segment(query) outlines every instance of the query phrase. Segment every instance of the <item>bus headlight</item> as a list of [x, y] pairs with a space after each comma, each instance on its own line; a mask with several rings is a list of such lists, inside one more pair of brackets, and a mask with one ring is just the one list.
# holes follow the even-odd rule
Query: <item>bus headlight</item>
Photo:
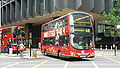
[[75, 53], [73, 52], [71, 52], [71, 55], [75, 55]]
[[16, 47], [13, 47], [13, 49], [16, 49]]
[[91, 53], [91, 55], [95, 55], [95, 53]]
[[81, 55], [81, 53], [76, 53], [79, 55]]

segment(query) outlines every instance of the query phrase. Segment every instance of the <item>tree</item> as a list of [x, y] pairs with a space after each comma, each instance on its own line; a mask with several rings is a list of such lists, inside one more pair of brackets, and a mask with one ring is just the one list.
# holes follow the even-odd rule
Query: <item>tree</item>
[[111, 10], [110, 8], [110, 13], [108, 13], [104, 12], [104, 16], [107, 18], [111, 25], [117, 25], [117, 24], [120, 20], [120, 0], [113, 0], [114, 6]]
[[[107, 19], [110, 23], [108, 24], [113, 25], [118, 25], [118, 22], [120, 22], [120, 0], [112, 0], [114, 4], [114, 6], [111, 10], [110, 8], [110, 13], [108, 13], [104, 12], [103, 14]], [[111, 33], [113, 30], [113, 28], [110, 28]], [[118, 35], [120, 35], [119, 32]], [[116, 31], [116, 28], [115, 29]]]

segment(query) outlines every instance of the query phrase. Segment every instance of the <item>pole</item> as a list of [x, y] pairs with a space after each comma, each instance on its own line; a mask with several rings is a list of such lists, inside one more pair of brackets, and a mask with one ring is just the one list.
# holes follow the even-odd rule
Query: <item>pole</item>
[[18, 43], [18, 26], [16, 27], [17, 31], [17, 35], [16, 33], [17, 41], [17, 56], [18, 54], [18, 46], [19, 48]]
[[107, 45], [105, 45], [105, 50], [107, 50]]
[[100, 45], [100, 50], [102, 50], [102, 45]]
[[31, 56], [31, 51], [32, 39], [32, 34], [33, 33], [29, 32], [29, 41], [28, 39], [30, 50], [30, 58]]
[[116, 44], [115, 46], [115, 57], [116, 55]]
[[111, 46], [111, 51], [112, 49], [112, 44]]
[[114, 42], [115, 46], [114, 51], [114, 56], [116, 56], [116, 38], [117, 34], [116, 29], [116, 25], [114, 25]]
[[31, 56], [31, 44], [29, 42], [30, 48], [30, 58]]

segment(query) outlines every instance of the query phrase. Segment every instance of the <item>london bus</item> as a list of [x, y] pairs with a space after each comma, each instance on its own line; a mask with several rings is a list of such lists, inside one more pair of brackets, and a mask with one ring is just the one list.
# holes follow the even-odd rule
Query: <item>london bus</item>
[[87, 13], [83, 12], [73, 12], [69, 13], [56, 19], [42, 25], [41, 36], [41, 52], [45, 55], [50, 55], [48, 54], [58, 56], [60, 58], [64, 57], [68, 58], [72, 57], [81, 58], [93, 58], [95, 55], [94, 51], [95, 47], [94, 34], [94, 29], [93, 16]]
[[[26, 41], [25, 38], [25, 27], [23, 26], [10, 26], [12, 27], [1, 28], [2, 31], [1, 36], [1, 52], [8, 52], [7, 49], [7, 43], [10, 42], [11, 42], [11, 46], [10, 46], [12, 49], [13, 53], [19, 51], [18, 44], [19, 46], [19, 42], [23, 42], [24, 46], [26, 44], [25, 41]], [[24, 47], [24, 50], [26, 50], [26, 47]]]

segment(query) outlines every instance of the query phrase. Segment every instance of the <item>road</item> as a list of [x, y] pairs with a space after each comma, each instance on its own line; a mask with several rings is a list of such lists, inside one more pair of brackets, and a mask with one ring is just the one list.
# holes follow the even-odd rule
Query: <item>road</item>
[[33, 58], [32, 59], [26, 58], [21, 59], [18, 57], [2, 57], [1, 55], [0, 60], [0, 68], [23, 68], [21, 67], [26, 68], [120, 68], [120, 56], [113, 56], [112, 54], [106, 55], [100, 55], [100, 53], [106, 53], [106, 51], [98, 51], [100, 50], [96, 51], [96, 57], [95, 57], [91, 59], [86, 58], [81, 60], [82, 59], [63, 59], [61, 60], [55, 57], [51, 56], [42, 56], [42, 54], [40, 58], [35, 58], [37, 59]]

